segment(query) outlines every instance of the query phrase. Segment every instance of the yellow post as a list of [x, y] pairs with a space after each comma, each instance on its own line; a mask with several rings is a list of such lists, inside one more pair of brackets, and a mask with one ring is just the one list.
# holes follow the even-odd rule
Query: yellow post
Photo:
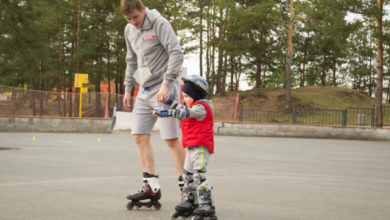
[[79, 118], [83, 117], [82, 116], [82, 93], [86, 93], [88, 89], [87, 88], [83, 88], [83, 84], [87, 84], [88, 82], [88, 74], [77, 74], [76, 72], [75, 77], [75, 83], [74, 87], [76, 88], [80, 88], [80, 92], [79, 107]]
[[80, 97], [79, 101], [80, 99], [79, 104], [79, 118], [83, 117], [82, 116], [82, 92], [83, 90], [82, 85], [81, 83], [80, 90]]

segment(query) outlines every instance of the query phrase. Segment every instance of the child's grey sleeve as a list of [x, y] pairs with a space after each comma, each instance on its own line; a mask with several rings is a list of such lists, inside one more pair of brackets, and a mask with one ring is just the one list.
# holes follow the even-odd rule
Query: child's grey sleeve
[[203, 105], [199, 104], [196, 104], [198, 105], [195, 105], [191, 108], [189, 110], [190, 114], [189, 112], [189, 117], [194, 118], [198, 120], [202, 120], [206, 117], [207, 113], [206, 109]]

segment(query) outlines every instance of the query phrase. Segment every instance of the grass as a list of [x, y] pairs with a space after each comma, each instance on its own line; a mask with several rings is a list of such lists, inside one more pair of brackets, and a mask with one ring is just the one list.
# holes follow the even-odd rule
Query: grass
[[344, 109], [348, 107], [371, 108], [374, 104], [374, 99], [371, 98], [365, 93], [345, 88], [335, 87], [320, 87], [307, 87], [296, 89], [292, 91], [292, 96], [303, 101], [311, 104], [318, 108], [329, 109]]
[[[345, 122], [347, 126], [371, 126], [372, 120], [372, 111], [375, 103], [375, 99], [370, 97], [365, 93], [356, 91], [351, 89], [335, 87], [305, 87], [292, 90], [292, 106], [296, 107], [298, 113], [296, 116], [296, 124], [326, 125], [331, 125], [342, 126]], [[267, 111], [261, 106], [257, 106], [251, 109], [244, 107], [241, 117], [243, 121], [260, 122], [292, 123], [292, 113], [286, 113], [281, 109], [275, 109], [272, 111]], [[262, 89], [260, 90], [254, 90], [247, 92], [246, 96], [252, 98], [247, 98], [249, 102], [254, 102], [255, 97], [260, 100], [259, 93], [262, 99], [269, 100], [272, 98], [271, 91], [275, 97], [275, 90]], [[390, 105], [383, 105], [383, 124], [389, 126], [390, 124]], [[284, 95], [284, 91], [280, 90], [276, 101], [270, 103], [276, 106], [283, 106], [285, 100]], [[365, 118], [365, 123], [359, 124], [358, 118]]]

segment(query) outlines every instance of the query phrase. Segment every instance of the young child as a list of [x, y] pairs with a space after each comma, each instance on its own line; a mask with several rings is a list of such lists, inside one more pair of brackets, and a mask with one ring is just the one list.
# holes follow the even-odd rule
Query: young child
[[165, 110], [161, 110], [157, 109], [152, 112], [155, 117], [173, 117], [177, 118], [181, 121], [182, 139], [183, 148], [186, 148], [186, 154], [183, 177], [184, 183], [182, 202], [175, 207], [176, 212], [172, 214], [172, 220], [182, 216], [187, 217], [193, 215], [201, 218], [206, 217], [209, 219], [218, 219], [215, 215], [215, 207], [212, 200], [211, 194], [212, 188], [206, 180], [207, 165], [211, 154], [215, 153], [214, 152], [213, 123], [212, 102], [206, 99], [209, 91], [209, 87], [207, 83], [204, 79], [197, 76], [192, 76], [187, 78], [183, 78], [184, 84], [182, 89], [182, 93], [185, 107], [179, 106], [178, 108], [176, 104], [172, 104], [173, 109]]

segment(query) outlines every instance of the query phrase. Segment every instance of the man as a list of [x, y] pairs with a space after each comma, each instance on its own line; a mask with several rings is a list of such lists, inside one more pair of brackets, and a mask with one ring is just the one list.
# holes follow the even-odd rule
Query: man
[[[183, 62], [183, 55], [175, 34], [171, 25], [157, 10], [150, 10], [145, 7], [141, 0], [121, 0], [121, 11], [128, 23], [124, 31], [127, 48], [126, 62], [127, 64], [125, 78], [125, 95], [123, 101], [125, 109], [129, 110], [131, 99], [131, 91], [137, 81], [140, 87], [133, 111], [132, 124], [132, 131], [137, 147], [139, 160], [143, 170], [143, 180], [144, 184], [142, 188], [136, 192], [128, 196], [129, 200], [136, 201], [147, 199], [158, 200], [161, 196], [160, 185], [155, 171], [154, 162], [154, 156], [150, 140], [150, 135], [156, 120], [152, 115], [150, 111], [158, 107], [168, 109], [168, 105], [164, 104], [169, 99], [179, 101], [179, 84], [177, 80], [178, 75]], [[179, 186], [185, 185], [182, 181], [185, 153], [178, 138], [179, 136], [179, 121], [173, 118], [165, 118], [160, 121], [160, 135], [169, 147], [173, 161], [179, 176]]]

